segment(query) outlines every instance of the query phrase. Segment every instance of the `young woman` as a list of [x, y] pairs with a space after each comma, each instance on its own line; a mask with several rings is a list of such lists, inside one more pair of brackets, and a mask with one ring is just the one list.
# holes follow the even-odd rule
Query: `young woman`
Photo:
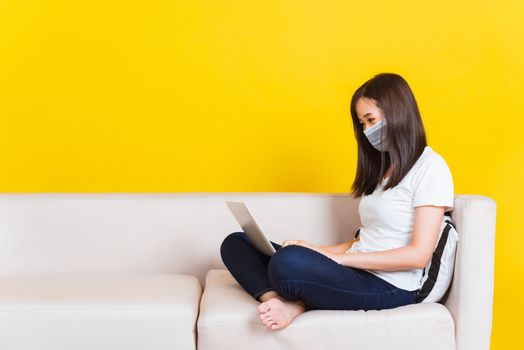
[[253, 247], [244, 232], [233, 232], [224, 239], [220, 250], [223, 262], [240, 285], [259, 302], [258, 309], [261, 321], [268, 329], [275, 330], [287, 327], [299, 314], [312, 309], [363, 310], [392, 308], [413, 303], [421, 286], [422, 270], [429, 261], [434, 251], [445, 212], [454, 209], [454, 188], [451, 173], [444, 159], [427, 145], [425, 132], [416, 101], [406, 81], [399, 74], [383, 73], [375, 76], [357, 89], [352, 98], [350, 107], [354, 131], [358, 145], [357, 173], [352, 186], [352, 197], [361, 199], [359, 203], [360, 226], [358, 239], [351, 239], [340, 244], [319, 246], [300, 240], [286, 240], [281, 245], [271, 242], [277, 251], [272, 257], [264, 255]]

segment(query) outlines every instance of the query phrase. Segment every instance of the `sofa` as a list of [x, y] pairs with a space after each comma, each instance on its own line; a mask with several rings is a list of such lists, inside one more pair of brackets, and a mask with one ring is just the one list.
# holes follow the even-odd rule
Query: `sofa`
[[256, 301], [244, 291], [225, 268], [219, 254], [220, 244], [225, 236], [240, 229], [224, 202], [228, 200], [245, 202], [267, 235], [275, 242], [298, 238], [318, 244], [332, 244], [351, 239], [359, 226], [358, 201], [345, 194], [283, 193], [81, 194], [0, 194], [0, 350], [142, 349], [153, 350], [196, 349], [373, 349], [478, 350], [489, 349], [491, 332], [494, 271], [495, 201], [483, 195], [456, 195], [452, 216], [460, 236], [452, 284], [442, 302], [414, 304], [386, 310], [311, 310], [301, 315], [286, 329], [269, 331], [259, 320]]

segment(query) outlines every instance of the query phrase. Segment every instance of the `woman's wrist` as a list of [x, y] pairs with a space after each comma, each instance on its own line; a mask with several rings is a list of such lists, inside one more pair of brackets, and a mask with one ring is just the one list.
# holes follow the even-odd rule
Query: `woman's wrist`
[[343, 254], [332, 253], [324, 251], [321, 251], [324, 255], [337, 263], [337, 264], [342, 265], [342, 261], [341, 256]]

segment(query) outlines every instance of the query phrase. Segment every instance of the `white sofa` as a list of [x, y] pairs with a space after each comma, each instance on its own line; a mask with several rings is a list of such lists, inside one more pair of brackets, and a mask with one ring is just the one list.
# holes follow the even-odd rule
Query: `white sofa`
[[286, 329], [270, 332], [259, 321], [256, 301], [243, 291], [225, 268], [219, 254], [220, 243], [227, 234], [241, 230], [224, 204], [225, 200], [245, 201], [273, 242], [299, 238], [320, 244], [330, 244], [349, 239], [359, 226], [357, 202], [348, 195], [300, 193], [188, 193], [182, 194], [0, 194], [0, 350], [142, 349], [153, 350], [196, 349], [325, 349], [330, 348], [361, 349], [436, 349], [481, 350], [489, 349], [491, 332], [494, 268], [495, 202], [488, 197], [477, 195], [456, 195], [453, 215], [460, 237], [452, 286], [442, 303], [413, 304], [388, 310], [352, 311], [313, 310], [302, 314]]

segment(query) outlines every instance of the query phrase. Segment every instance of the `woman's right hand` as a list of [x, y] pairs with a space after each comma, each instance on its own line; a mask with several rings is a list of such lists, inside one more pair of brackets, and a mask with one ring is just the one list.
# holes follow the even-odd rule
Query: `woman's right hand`
[[316, 246], [303, 240], [287, 240], [282, 243], [282, 247], [284, 247], [290, 245], [298, 245], [306, 247], [313, 249], [317, 247]]

